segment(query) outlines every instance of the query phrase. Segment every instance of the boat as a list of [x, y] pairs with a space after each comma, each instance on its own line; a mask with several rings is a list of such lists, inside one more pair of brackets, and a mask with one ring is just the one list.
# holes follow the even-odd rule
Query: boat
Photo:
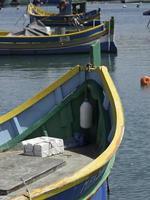
[[148, 16], [150, 15], [150, 10], [147, 10], [143, 12], [143, 15]]
[[[0, 197], [7, 199], [16, 200], [38, 199], [43, 200], [49, 199], [53, 200], [68, 199], [72, 200], [83, 199], [99, 199], [104, 200], [108, 199], [108, 178], [115, 160], [115, 156], [122, 140], [124, 131], [124, 119], [123, 110], [120, 99], [114, 84], [109, 74], [107, 67], [100, 65], [100, 46], [98, 40], [91, 48], [90, 61], [87, 65], [83, 66], [78, 65], [72, 68], [50, 85], [37, 94], [32, 98], [0, 117], [0, 157], [1, 161], [0, 166]], [[46, 138], [50, 138], [63, 141], [65, 150], [60, 153], [45, 157], [25, 154], [25, 152], [21, 147], [31, 141]]]
[[13, 7], [17, 6], [16, 7], [20, 5], [28, 5], [29, 1], [27, 0], [3, 0], [3, 7], [13, 6]]
[[[150, 10], [147, 10], [143, 12], [143, 15], [146, 16], [150, 16]], [[147, 24], [148, 29], [150, 24], [150, 19]]]
[[[36, 19], [41, 21], [46, 25], [50, 26], [54, 25], [55, 26], [56, 24], [60, 26], [66, 26], [71, 22], [73, 18], [78, 18], [78, 20], [82, 23], [86, 22], [91, 21], [94, 19], [100, 19], [100, 8], [96, 10], [88, 11], [87, 13], [86, 8], [86, 1], [75, 1], [75, 0], [72, 2], [65, 2], [65, 0], [61, 0], [60, 3], [66, 4], [68, 6], [63, 6], [67, 9], [63, 9], [62, 12], [60, 8], [59, 11], [60, 9], [59, 13], [55, 13], [49, 12], [45, 10], [40, 7], [35, 5], [32, 3], [28, 4], [27, 9], [27, 14], [28, 14], [30, 18], [30, 22], [32, 22]], [[61, 7], [61, 6], [62, 5], [58, 6]]]
[[121, 0], [121, 3], [132, 3], [139, 4], [146, 3], [150, 3], [150, 0], [145, 0], [139, 1], [141, 0]]
[[91, 23], [91, 26], [82, 25], [82, 24], [74, 22], [74, 27], [69, 28], [63, 27], [47, 27], [39, 21], [34, 21], [33, 23], [29, 24], [22, 30], [18, 32], [12, 33], [14, 32], [0, 31], [0, 55], [11, 55], [15, 54], [18, 55], [25, 54], [29, 55], [40, 54], [55, 54], [84, 53], [88, 53], [90, 48], [91, 43], [99, 39], [101, 42], [101, 46], [102, 52], [109, 52], [116, 53], [117, 49], [113, 40], [114, 19], [112, 17], [109, 21], [105, 21], [105, 23], [99, 23], [99, 21]]

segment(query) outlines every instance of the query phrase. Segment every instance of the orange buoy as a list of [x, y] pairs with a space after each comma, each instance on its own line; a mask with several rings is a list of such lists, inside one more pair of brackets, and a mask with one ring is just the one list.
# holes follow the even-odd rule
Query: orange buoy
[[150, 77], [149, 76], [145, 76], [141, 78], [141, 86], [146, 86], [150, 85]]

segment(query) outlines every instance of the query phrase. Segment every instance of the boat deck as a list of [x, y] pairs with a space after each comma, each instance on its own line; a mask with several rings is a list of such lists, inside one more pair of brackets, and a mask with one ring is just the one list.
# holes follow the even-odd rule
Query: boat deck
[[23, 151], [19, 150], [10, 151], [2, 153], [0, 153], [0, 161], [1, 159], [0, 166], [0, 200], [5, 200], [9, 199], [17, 194], [26, 193], [28, 187], [29, 191], [35, 188], [44, 186], [52, 183], [72, 174], [86, 165], [96, 158], [98, 154], [94, 145], [88, 145], [83, 147], [73, 148], [69, 150], [65, 150], [63, 154], [58, 155], [44, 158], [31, 156], [27, 156], [23, 155]]

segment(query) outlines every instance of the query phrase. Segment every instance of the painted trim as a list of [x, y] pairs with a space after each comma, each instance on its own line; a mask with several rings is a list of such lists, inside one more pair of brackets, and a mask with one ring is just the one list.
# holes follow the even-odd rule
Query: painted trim
[[[104, 31], [97, 32], [88, 36], [89, 37], [81, 38], [76, 38], [72, 39], [69, 41], [59, 41], [55, 42], [49, 41], [45, 42], [41, 41], [31, 42], [33, 41], [23, 42], [25, 43], [19, 42], [19, 41], [15, 43], [14, 41], [6, 42], [0, 42], [0, 49], [6, 50], [8, 49], [12, 49], [16, 50], [20, 49], [21, 50], [25, 49], [30, 50], [43, 50], [44, 52], [45, 48], [51, 50], [54, 48], [63, 48], [68, 47], [68, 48], [73, 46], [80, 45], [88, 44], [89, 42], [93, 42], [98, 39], [107, 35], [108, 33], [108, 31], [106, 30], [102, 30]], [[107, 40], [104, 42], [108, 42]]]
[[48, 87], [43, 90], [30, 99], [25, 102], [9, 112], [5, 114], [0, 116], [0, 124], [1, 124], [7, 121], [16, 116], [25, 110], [32, 106], [46, 96], [57, 88], [65, 82], [70, 79], [79, 72], [80, 67], [79, 66], [79, 65], [75, 67], [70, 70], [64, 75], [56, 81], [48, 86]]
[[[110, 76], [106, 67], [102, 66], [95, 69], [99, 73], [102, 80], [102, 83], [107, 94], [109, 98], [112, 108], [115, 126], [114, 136], [111, 143], [106, 150], [93, 161], [83, 168], [72, 175], [52, 184], [41, 188], [35, 189], [30, 193], [31, 198], [34, 200], [39, 200], [49, 198], [72, 187], [79, 184], [85, 180], [86, 180], [95, 172], [99, 170], [106, 164], [110, 161], [115, 154], [117, 150], [118, 149], [122, 139], [124, 131], [124, 119], [123, 110], [119, 96], [114, 84]], [[26, 199], [22, 197], [24, 196], [20, 196], [19, 199]], [[17, 198], [14, 198], [14, 200], [18, 200], [18, 196]]]
[[[31, 3], [29, 5], [28, 3], [27, 10], [27, 11], [30, 15], [44, 17], [53, 16], [57, 16], [57, 14], [56, 13], [48, 12], [38, 7]], [[33, 10], [37, 13], [32, 12]]]
[[90, 27], [89, 29], [89, 27], [83, 30], [74, 32], [73, 33], [63, 34], [57, 34], [59, 35], [55, 34], [57, 35], [42, 36], [20, 36], [22, 37], [18, 36], [20, 37], [16, 36], [17, 37], [13, 36], [5, 36], [7, 35], [2, 36], [2, 33], [6, 34], [6, 32], [2, 32], [0, 35], [1, 38], [15, 38], [13, 39], [18, 38], [40, 38], [38, 39], [43, 38], [48, 38], [59, 37], [63, 37], [70, 36], [79, 35], [85, 33], [89, 33], [87, 32], [92, 31], [100, 28], [105, 25], [104, 24], [104, 23], [101, 24], [94, 27]]
[[80, 198], [77, 200], [86, 200], [93, 197], [104, 182], [104, 180], [105, 182], [110, 173], [115, 161], [115, 155], [114, 155], [109, 162], [103, 175], [100, 180], [94, 187], [90, 188], [90, 189], [89, 191], [84, 194], [86, 195], [84, 195]]

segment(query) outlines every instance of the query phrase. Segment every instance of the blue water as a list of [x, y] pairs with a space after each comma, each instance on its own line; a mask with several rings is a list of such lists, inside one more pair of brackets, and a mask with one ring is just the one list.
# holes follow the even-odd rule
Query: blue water
[[[113, 79], [120, 95], [124, 109], [125, 117], [125, 134], [120, 148], [117, 154], [116, 161], [110, 176], [110, 200], [150, 200], [150, 158], [149, 154], [150, 144], [150, 119], [149, 115], [150, 111], [150, 88], [141, 88], [140, 83], [140, 78], [145, 75], [150, 75], [150, 30], [146, 27], [149, 17], [143, 16], [142, 12], [147, 9], [150, 9], [150, 3], [142, 4], [140, 8], [136, 8], [136, 4], [126, 4], [128, 8], [123, 8], [121, 3], [88, 3], [88, 10], [101, 7], [102, 11], [102, 19], [107, 19], [111, 16], [115, 16], [115, 40], [118, 50], [118, 56], [113, 56], [107, 55], [103, 56], [103, 64], [107, 65]], [[89, 60], [89, 55], [74, 55], [72, 56], [37, 56], [33, 57], [25, 56], [10, 56], [0, 57], [0, 114], [6, 112], [24, 101], [46, 86], [75, 64], [86, 64]], [[20, 7], [19, 10], [12, 8], [7, 8], [1, 11], [0, 12], [0, 29], [11, 30], [18, 30], [29, 21], [24, 11], [26, 7]]]

